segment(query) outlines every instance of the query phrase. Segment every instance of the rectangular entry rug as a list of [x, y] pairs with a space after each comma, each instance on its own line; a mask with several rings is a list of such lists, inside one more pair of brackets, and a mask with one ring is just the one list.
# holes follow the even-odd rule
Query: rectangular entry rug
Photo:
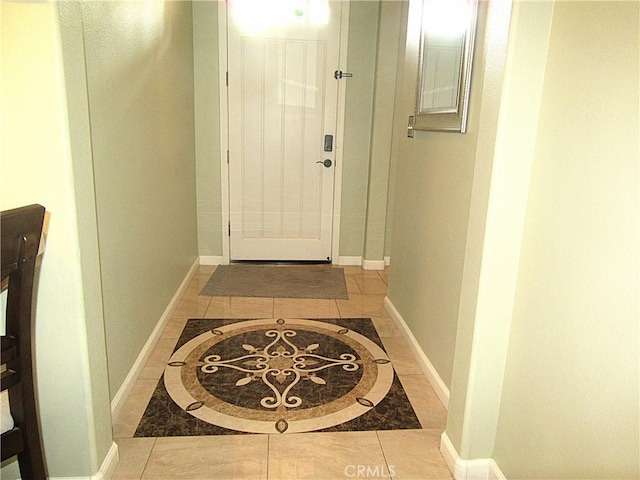
[[348, 299], [343, 269], [339, 268], [310, 266], [267, 266], [245, 265], [223, 265], [217, 267], [213, 275], [202, 290], [200, 295], [219, 296], [264, 297], [324, 299]]
[[280, 434], [309, 432], [417, 429], [421, 426], [370, 319], [291, 319], [273, 318], [252, 320], [193, 319], [188, 321], [135, 433], [136, 437], [151, 437], [265, 433]]

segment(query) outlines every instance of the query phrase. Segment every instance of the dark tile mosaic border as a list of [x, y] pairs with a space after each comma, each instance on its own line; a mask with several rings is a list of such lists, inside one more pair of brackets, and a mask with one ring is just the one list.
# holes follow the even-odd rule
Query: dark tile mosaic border
[[[247, 434], [247, 433], [210, 424], [191, 415], [178, 406], [170, 397], [161, 377], [134, 435], [136, 437], [154, 437]], [[364, 414], [346, 422], [331, 427], [308, 431], [326, 432], [421, 429], [420, 423], [397, 376], [394, 371], [392, 385], [384, 399]], [[174, 352], [191, 339], [203, 333], [219, 327], [245, 321], [247, 319], [191, 319], [187, 323], [176, 345]], [[350, 319], [317, 319], [316, 321], [343, 326], [365, 336], [384, 350], [383, 345], [371, 320], [367, 318], [352, 318]]]

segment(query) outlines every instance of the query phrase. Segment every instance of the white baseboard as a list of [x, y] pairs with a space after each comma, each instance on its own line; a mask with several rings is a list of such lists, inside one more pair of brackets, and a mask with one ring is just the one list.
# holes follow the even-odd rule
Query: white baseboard
[[200, 265], [223, 265], [224, 261], [223, 256], [201, 256], [200, 255], [199, 260]]
[[103, 480], [110, 479], [119, 461], [119, 457], [117, 444], [113, 442], [111, 447], [104, 460], [99, 471], [93, 475], [89, 476], [59, 477], [46, 477], [50, 480]]
[[[383, 260], [379, 260], [373, 261], [365, 260], [360, 256], [339, 256], [337, 264], [343, 266], [361, 266], [365, 269], [370, 270], [383, 270], [385, 266], [390, 266], [390, 256], [385, 256]], [[221, 265], [225, 264], [223, 256], [199, 256], [200, 265]]]
[[362, 256], [342, 256], [338, 257], [338, 265], [345, 266], [362, 266], [362, 262], [363, 260]]
[[151, 353], [162, 333], [166, 324], [171, 317], [180, 299], [199, 266], [199, 259], [196, 259], [164, 311], [154, 329], [142, 349], [124, 381], [111, 402], [112, 417], [116, 417], [120, 411], [129, 395], [134, 385], [136, 380], [144, 367]]
[[452, 473], [455, 480], [487, 480], [490, 466], [490, 459], [462, 460], [447, 435], [446, 430], [441, 436], [441, 443], [440, 450], [448, 466]]
[[494, 460], [495, 459], [491, 459], [490, 462], [490, 468], [488, 476], [488, 480], [507, 480], [507, 478], [506, 477], [497, 464]]
[[362, 268], [366, 270], [384, 270], [385, 266], [385, 261], [383, 260], [369, 260], [363, 259], [362, 262]]
[[395, 307], [389, 297], [385, 297], [384, 304], [386, 310], [397, 325], [406, 341], [408, 342], [423, 371], [431, 384], [443, 405], [448, 409], [449, 397], [450, 393], [448, 388], [422, 349], [400, 313]]
[[366, 270], [383, 270], [385, 266], [390, 266], [390, 256], [385, 256], [383, 260], [366, 260], [361, 256], [339, 256], [337, 264], [343, 266], [360, 266]]
[[440, 450], [455, 480], [507, 480], [496, 463], [492, 458], [467, 460], [461, 458], [448, 437], [446, 431], [441, 434], [441, 443]]
[[119, 453], [117, 444], [113, 442], [111, 447], [104, 460], [99, 471], [91, 477], [91, 480], [99, 480], [110, 479], [115, 469], [119, 462]]

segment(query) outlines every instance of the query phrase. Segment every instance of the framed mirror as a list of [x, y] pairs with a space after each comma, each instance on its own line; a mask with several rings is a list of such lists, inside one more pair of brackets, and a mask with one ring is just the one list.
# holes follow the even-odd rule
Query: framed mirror
[[466, 129], [468, 107], [478, 0], [423, 0], [419, 54], [418, 87], [413, 129], [418, 130], [455, 132], [464, 133]]

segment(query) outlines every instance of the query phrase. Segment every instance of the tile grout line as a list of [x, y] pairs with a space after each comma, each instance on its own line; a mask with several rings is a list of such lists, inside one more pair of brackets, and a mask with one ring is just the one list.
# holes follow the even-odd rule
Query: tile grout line
[[154, 437], [154, 439], [153, 443], [146, 460], [142, 470], [142, 472], [140, 476], [140, 480], [142, 480], [144, 476], [144, 474], [148, 465], [153, 451], [156, 445], [157, 441], [157, 437]]
[[[388, 453], [393, 457], [392, 451], [386, 452], [382, 444], [379, 434], [380, 432], [376, 430], [376, 437], [380, 446], [383, 460], [389, 475], [388, 478], [396, 478], [392, 476], [386, 453]], [[271, 435], [267, 435], [266, 462], [266, 478], [269, 480], [270, 470], [270, 439]], [[158, 437], [154, 437], [152, 448], [144, 464], [140, 480], [144, 477], [145, 472], [149, 465], [151, 455], [156, 446]], [[368, 314], [343, 316], [340, 310], [337, 300], [333, 300], [338, 314], [338, 318], [365, 317], [369, 317], [374, 316]], [[412, 376], [421, 377], [423, 374], [403, 373], [402, 377]], [[275, 311], [275, 298], [271, 297], [272, 309], [271, 314], [274, 315]], [[213, 299], [214, 298], [210, 296], [207, 305], [207, 311], [210, 307]], [[384, 339], [378, 331], [376, 326], [374, 326], [379, 337], [384, 341]], [[424, 430], [425, 428], [419, 418], [420, 429]], [[415, 407], [411, 402], [407, 394], [407, 398], [415, 412]], [[397, 377], [401, 384], [400, 375], [397, 371], [396, 373]], [[361, 290], [359, 286], [355, 281], [357, 290]], [[274, 471], [278, 470], [277, 467]], [[175, 340], [177, 343], [178, 339]]]
[[266, 480], [269, 480], [269, 476], [270, 452], [270, 441], [271, 435], [267, 433], [267, 447], [266, 466]]
[[207, 303], [207, 307], [203, 315], [206, 317], [207, 312], [209, 309], [211, 305], [213, 298], [214, 297], [210, 296], [208, 301]]
[[211, 303], [213, 299], [213, 297], [212, 296], [208, 296], [209, 300], [208, 300], [206, 309], [205, 309], [203, 314], [201, 315], [205, 318], [207, 317], [207, 313], [209, 310]]
[[389, 473], [389, 478], [393, 479], [393, 476], [389, 467], [389, 464], [385, 454], [384, 448], [382, 444], [381, 440], [379, 436], [379, 431], [376, 430], [375, 433], [380, 447], [387, 471], [388, 475]]

